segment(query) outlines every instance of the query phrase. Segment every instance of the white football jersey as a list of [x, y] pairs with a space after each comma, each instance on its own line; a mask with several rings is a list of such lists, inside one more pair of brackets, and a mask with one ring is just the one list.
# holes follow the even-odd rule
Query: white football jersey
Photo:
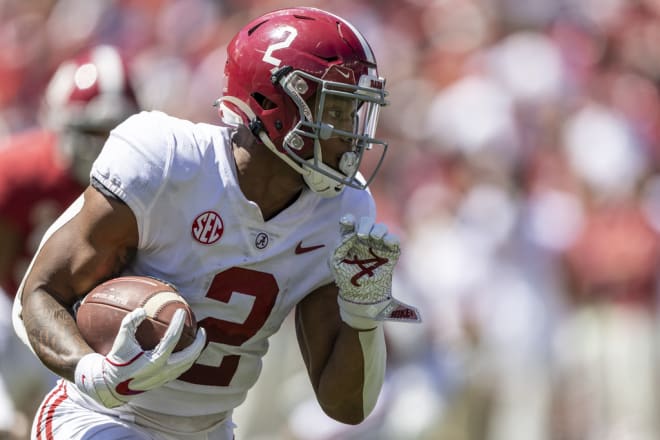
[[325, 199], [308, 190], [303, 191], [297, 201], [273, 218], [265, 222], [258, 206], [245, 198], [239, 187], [231, 143], [232, 129], [206, 124], [196, 124], [157, 112], [143, 112], [130, 118], [114, 130], [92, 169], [92, 176], [127, 203], [135, 214], [139, 230], [139, 245], [136, 257], [125, 274], [148, 275], [173, 283], [191, 305], [200, 324], [206, 329], [208, 344], [195, 365], [176, 381], [138, 396], [129, 403], [130, 411], [149, 416], [157, 425], [172, 420], [171, 415], [184, 416], [192, 425], [197, 415], [201, 425], [215, 423], [244, 400], [248, 390], [256, 381], [261, 369], [261, 359], [268, 349], [268, 337], [277, 331], [285, 318], [299, 301], [316, 288], [333, 281], [327, 260], [339, 238], [339, 221], [342, 214], [351, 213], [357, 217], [375, 214], [374, 202], [369, 192], [347, 188], [337, 198]]

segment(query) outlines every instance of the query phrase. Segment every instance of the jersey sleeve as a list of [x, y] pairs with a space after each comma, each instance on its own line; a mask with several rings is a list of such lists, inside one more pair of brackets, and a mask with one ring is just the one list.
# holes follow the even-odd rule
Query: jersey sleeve
[[102, 151], [92, 167], [91, 176], [129, 205], [136, 215], [145, 214], [156, 199], [163, 186], [172, 158], [172, 136], [164, 128], [164, 115], [157, 112], [142, 112], [129, 118], [112, 131]]
[[113, 130], [92, 168], [91, 178], [96, 180], [130, 207], [136, 218], [140, 240], [139, 247], [144, 248], [154, 239], [153, 234], [158, 225], [158, 216], [169, 209], [167, 194], [168, 189], [195, 174], [198, 169], [195, 164], [199, 163], [199, 154], [192, 123], [172, 117], [160, 112], [152, 111], [133, 115]]

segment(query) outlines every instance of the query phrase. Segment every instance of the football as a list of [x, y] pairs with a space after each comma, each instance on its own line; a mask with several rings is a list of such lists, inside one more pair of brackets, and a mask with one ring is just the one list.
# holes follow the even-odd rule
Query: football
[[190, 345], [194, 340], [197, 328], [197, 323], [193, 312], [189, 305], [173, 286], [167, 283], [150, 277], [136, 276], [125, 276], [112, 279], [97, 286], [86, 295], [78, 307], [76, 314], [77, 325], [84, 339], [96, 352], [106, 355], [110, 350], [125, 315], [136, 308], [141, 307], [145, 309], [147, 317], [139, 326], [136, 333], [136, 338], [144, 350], [152, 350], [163, 337], [176, 310], [181, 308], [186, 311], [185, 325], [180, 339], [174, 351], [179, 351]]

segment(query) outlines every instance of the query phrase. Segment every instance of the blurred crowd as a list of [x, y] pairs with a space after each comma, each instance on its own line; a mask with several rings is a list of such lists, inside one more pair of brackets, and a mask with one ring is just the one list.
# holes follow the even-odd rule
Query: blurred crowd
[[[289, 321], [272, 342], [261, 380], [236, 415], [238, 439], [547, 440], [654, 440], [660, 438], [660, 353], [657, 298], [660, 255], [660, 12], [660, 0], [310, 0], [304, 4], [329, 10], [352, 21], [371, 43], [390, 91], [391, 106], [382, 113], [378, 136], [389, 140], [388, 156], [371, 188], [378, 204], [380, 218], [402, 237], [403, 251], [395, 280], [396, 296], [421, 308], [423, 325], [386, 324], [390, 369], [376, 411], [359, 427], [336, 425], [322, 415], [311, 394]], [[225, 44], [251, 17], [300, 2], [266, 0], [119, 0], [99, 2], [84, 0], [0, 0], [0, 139], [36, 126], [43, 91], [57, 65], [85, 47], [103, 43], [116, 45], [128, 58], [140, 106], [201, 122], [218, 122], [212, 103], [222, 90]], [[0, 349], [0, 368], [10, 368], [12, 361]]]

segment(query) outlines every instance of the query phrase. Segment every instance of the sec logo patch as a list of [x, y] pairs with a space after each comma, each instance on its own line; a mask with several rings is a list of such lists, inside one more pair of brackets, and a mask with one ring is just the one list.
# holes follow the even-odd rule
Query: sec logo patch
[[192, 225], [192, 236], [200, 243], [209, 245], [218, 241], [222, 236], [224, 229], [223, 222], [219, 214], [213, 211], [206, 211], [195, 218]]

